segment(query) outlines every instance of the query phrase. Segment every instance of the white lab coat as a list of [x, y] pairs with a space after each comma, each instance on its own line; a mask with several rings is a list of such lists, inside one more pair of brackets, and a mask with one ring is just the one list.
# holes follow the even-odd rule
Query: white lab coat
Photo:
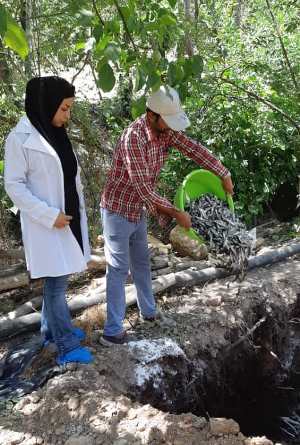
[[90, 252], [86, 214], [79, 172], [79, 167], [76, 179], [76, 186], [80, 203], [81, 227], [84, 251], [84, 255], [69, 226], [59, 230], [53, 226], [60, 211], [65, 212], [63, 171], [60, 160], [55, 150], [35, 128], [25, 115], [10, 133], [7, 139], [5, 147], [5, 190], [15, 205], [20, 211], [22, 235], [26, 258], [27, 268], [32, 278], [60, 276], [82, 271], [86, 269], [86, 263], [90, 258]]

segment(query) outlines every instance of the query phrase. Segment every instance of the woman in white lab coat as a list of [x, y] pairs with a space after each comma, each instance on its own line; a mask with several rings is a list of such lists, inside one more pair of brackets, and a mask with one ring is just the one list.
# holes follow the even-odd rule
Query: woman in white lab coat
[[23, 243], [25, 251], [27, 267], [32, 279], [45, 277], [41, 329], [45, 342], [54, 341], [58, 351], [57, 363], [62, 364], [69, 362], [89, 363], [93, 359], [90, 351], [79, 343], [84, 337], [84, 332], [72, 326], [70, 314], [66, 301], [68, 275], [85, 270], [90, 254], [86, 215], [77, 160], [65, 128], [70, 116], [70, 110], [74, 100], [75, 88], [64, 79], [54, 76], [32, 78], [27, 84], [25, 103], [26, 116], [22, 117], [17, 125], [10, 133], [7, 139], [5, 149], [5, 188], [12, 201], [20, 210]]

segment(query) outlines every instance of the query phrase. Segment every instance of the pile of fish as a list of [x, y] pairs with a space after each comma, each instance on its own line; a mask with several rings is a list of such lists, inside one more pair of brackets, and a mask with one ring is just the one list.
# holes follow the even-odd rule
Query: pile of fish
[[191, 216], [192, 223], [192, 227], [206, 242], [210, 250], [221, 258], [223, 265], [237, 271], [244, 271], [247, 266], [248, 258], [251, 252], [253, 241], [245, 226], [234, 213], [231, 212], [226, 203], [209, 194], [206, 194], [197, 199], [191, 201], [186, 209]]

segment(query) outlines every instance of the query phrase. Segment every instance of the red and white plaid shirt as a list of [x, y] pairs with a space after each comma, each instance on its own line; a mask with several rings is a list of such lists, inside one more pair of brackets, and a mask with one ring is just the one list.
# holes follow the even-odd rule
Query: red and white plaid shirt
[[137, 223], [140, 219], [144, 206], [153, 214], [157, 216], [156, 204], [169, 208], [175, 207], [167, 199], [162, 197], [154, 190], [161, 170], [171, 147], [175, 147], [192, 160], [221, 177], [227, 176], [229, 172], [207, 149], [181, 132], [170, 130], [157, 136], [153, 133], [145, 115], [143, 115], [126, 128], [118, 142], [114, 153], [112, 169], [110, 169], [101, 200], [101, 207], [105, 208], [112, 212], [122, 215], [130, 221]]

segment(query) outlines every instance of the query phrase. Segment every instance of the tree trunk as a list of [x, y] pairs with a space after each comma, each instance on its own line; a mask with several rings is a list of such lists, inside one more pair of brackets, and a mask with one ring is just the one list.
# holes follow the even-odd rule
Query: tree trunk
[[21, 23], [26, 35], [27, 40], [29, 48], [29, 53], [25, 61], [25, 72], [27, 79], [31, 78], [33, 74], [33, 53], [32, 48], [33, 48], [31, 23], [32, 21], [32, 0], [22, 0], [21, 5]]
[[199, 15], [199, 7], [198, 0], [194, 0], [194, 15], [196, 23], [197, 23]]
[[191, 5], [191, 4], [190, 0], [184, 0], [184, 4], [185, 14], [187, 25], [185, 33], [185, 47], [186, 53], [189, 57], [193, 56], [194, 53], [192, 41], [189, 30], [187, 29], [190, 29], [192, 24]]
[[9, 67], [8, 65], [4, 47], [3, 46], [1, 39], [0, 40], [0, 82], [4, 82], [8, 88], [12, 91], [12, 88], [10, 84], [10, 74]]
[[21, 272], [16, 274], [9, 276], [0, 277], [0, 292], [5, 290], [13, 289], [26, 286], [29, 285], [29, 280], [28, 273], [26, 272]]
[[243, 10], [244, 4], [243, 0], [237, 0], [237, 2], [234, 13], [235, 25], [236, 23], [237, 28], [241, 28], [241, 24], [243, 19]]

